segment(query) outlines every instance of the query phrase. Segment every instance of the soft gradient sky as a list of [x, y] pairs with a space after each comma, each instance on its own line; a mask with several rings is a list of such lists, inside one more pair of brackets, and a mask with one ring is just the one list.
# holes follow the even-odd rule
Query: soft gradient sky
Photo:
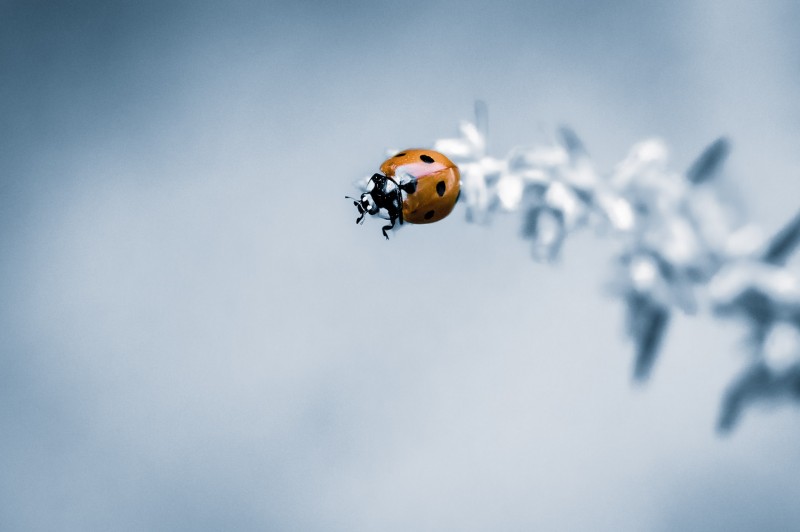
[[500, 156], [515, 144], [547, 141], [558, 124], [571, 124], [601, 167], [609, 168], [643, 137], [662, 135], [672, 148], [675, 169], [682, 169], [712, 140], [725, 133], [734, 143], [727, 174], [740, 186], [753, 218], [772, 231], [795, 213], [800, 195], [800, 6], [793, 2], [687, 1], [429, 2], [45, 2], [0, 0], [0, 500], [0, 528], [4, 530], [385, 530], [785, 530], [800, 526], [800, 413], [791, 407], [749, 412], [733, 436], [719, 439], [713, 431], [720, 394], [740, 366], [741, 328], [704, 317], [676, 319], [651, 383], [645, 388], [630, 385], [631, 351], [623, 337], [622, 307], [601, 293], [613, 247], [589, 234], [570, 237], [560, 266], [533, 264], [513, 216], [485, 228], [466, 224], [461, 209], [437, 225], [404, 228], [387, 244], [374, 221], [356, 227], [352, 182], [376, 170], [386, 147], [424, 146], [455, 133], [458, 120], [470, 117], [476, 97], [490, 105], [490, 151]]

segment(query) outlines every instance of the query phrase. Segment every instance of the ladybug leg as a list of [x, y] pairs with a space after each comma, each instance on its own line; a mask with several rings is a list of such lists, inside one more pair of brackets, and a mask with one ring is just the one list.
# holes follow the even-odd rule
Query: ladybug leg
[[399, 187], [393, 196], [392, 201], [392, 206], [393, 210], [392, 215], [393, 219], [399, 219], [401, 226], [404, 222], [403, 215], [403, 202], [402, 195]]
[[382, 228], [382, 232], [386, 239], [389, 240], [389, 237], [387, 233], [387, 230], [391, 230], [393, 227], [394, 229], [396, 217], [392, 217], [390, 221], [391, 221], [391, 225], [387, 225]]
[[399, 219], [400, 224], [403, 225], [402, 210], [394, 210], [390, 212], [390, 220], [391, 224], [383, 227], [382, 232], [388, 241], [389, 237], [386, 231], [393, 229]]
[[401, 226], [404, 222], [402, 212], [402, 198], [399, 187], [397, 188], [392, 195], [387, 198], [389, 200], [386, 208], [389, 214], [391, 225], [384, 226], [382, 229], [384, 235], [388, 240], [389, 238], [386, 232], [387, 229], [393, 229], [398, 219]]
[[353, 204], [357, 207], [360, 214], [356, 221], [356, 224], [361, 224], [366, 214], [366, 212], [359, 202], [354, 200]]

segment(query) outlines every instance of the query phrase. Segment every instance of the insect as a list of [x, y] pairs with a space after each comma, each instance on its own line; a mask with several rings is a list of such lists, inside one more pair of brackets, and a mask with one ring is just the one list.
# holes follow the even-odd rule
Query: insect
[[394, 228], [396, 223], [426, 224], [436, 222], [448, 216], [453, 209], [460, 195], [460, 176], [458, 168], [444, 155], [433, 150], [409, 149], [400, 152], [383, 162], [380, 168], [381, 173], [374, 173], [368, 182], [366, 190], [359, 199], [346, 197], [353, 200], [360, 214], [355, 223], [361, 224], [367, 214], [379, 216], [389, 220], [390, 224], [382, 227], [382, 234], [389, 240], [387, 230]]

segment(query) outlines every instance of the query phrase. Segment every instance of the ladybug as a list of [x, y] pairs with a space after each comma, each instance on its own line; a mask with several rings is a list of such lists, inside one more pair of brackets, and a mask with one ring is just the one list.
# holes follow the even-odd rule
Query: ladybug
[[393, 228], [397, 222], [402, 223], [424, 224], [436, 222], [443, 219], [451, 213], [460, 195], [460, 174], [455, 164], [442, 154], [433, 150], [409, 149], [400, 152], [383, 162], [380, 168], [381, 173], [375, 173], [368, 181], [365, 193], [361, 195], [360, 200], [353, 199], [360, 215], [356, 220], [357, 225], [363, 223], [366, 214], [387, 216], [390, 223], [382, 228], [383, 235], [388, 239], [387, 230]]

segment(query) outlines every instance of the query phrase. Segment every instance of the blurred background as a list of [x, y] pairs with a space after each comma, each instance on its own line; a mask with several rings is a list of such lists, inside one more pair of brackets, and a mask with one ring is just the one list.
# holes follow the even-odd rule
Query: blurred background
[[721, 438], [713, 431], [721, 394], [741, 366], [742, 328], [704, 316], [675, 318], [656, 372], [646, 387], [631, 383], [631, 347], [624, 339], [623, 308], [601, 291], [613, 249], [588, 232], [570, 239], [557, 266], [532, 263], [515, 214], [483, 226], [466, 224], [462, 208], [437, 225], [405, 227], [386, 243], [375, 220], [355, 226], [354, 181], [375, 172], [387, 148], [421, 147], [453, 134], [479, 97], [490, 106], [490, 152], [500, 156], [516, 145], [547, 141], [560, 123], [575, 128], [600, 168], [610, 168], [640, 139], [657, 134], [669, 143], [675, 168], [682, 171], [711, 140], [726, 134], [734, 147], [725, 169], [746, 199], [750, 218], [773, 232], [795, 213], [800, 195], [800, 43], [797, 39], [800, 8], [796, 2], [678, 1], [656, 5], [639, 1], [467, 2], [45, 2], [4, 0], [0, 4], [0, 526], [5, 530], [791, 530], [800, 527], [800, 414], [790, 406], [748, 412], [734, 434]]

